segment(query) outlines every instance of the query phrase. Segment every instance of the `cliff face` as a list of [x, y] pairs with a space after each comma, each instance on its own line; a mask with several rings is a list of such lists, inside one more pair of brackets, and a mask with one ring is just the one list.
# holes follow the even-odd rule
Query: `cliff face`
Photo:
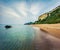
[[43, 14], [40, 16], [39, 15], [38, 21], [35, 21], [35, 24], [39, 24], [42, 23], [40, 24], [46, 23], [50, 24], [55, 23], [60, 23], [60, 6], [56, 7], [56, 8], [52, 10], [47, 13]]
[[48, 15], [47, 13], [46, 13], [44, 14], [40, 16], [39, 16], [38, 20], [42, 19], [41, 20], [45, 19]]

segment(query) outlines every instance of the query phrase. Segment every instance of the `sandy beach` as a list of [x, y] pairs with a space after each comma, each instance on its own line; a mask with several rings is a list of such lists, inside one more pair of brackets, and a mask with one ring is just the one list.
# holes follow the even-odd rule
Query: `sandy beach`
[[60, 38], [60, 24], [36, 24], [31, 26], [39, 28], [41, 28], [39, 29], [45, 32], [48, 32], [48, 34], [52, 35], [58, 38]]
[[[58, 35], [58, 33], [60, 33], [60, 32], [57, 31], [60, 30], [60, 28], [58, 26], [60, 26], [60, 25], [58, 25], [56, 24], [56, 25], [52, 24], [49, 26], [49, 24], [41, 24], [41, 25], [32, 25], [33, 27], [36, 30], [36, 33], [35, 34], [36, 36], [35, 35], [34, 46], [35, 47], [34, 50], [60, 50], [60, 38], [59, 37], [60, 37], [60, 34]], [[56, 30], [56, 32], [58, 32], [58, 33], [55, 33], [55, 31], [53, 32], [54, 29], [53, 28], [51, 28], [52, 25], [55, 28], [55, 27], [58, 27], [57, 30], [55, 29]], [[56, 37], [57, 34], [58, 38]], [[41, 29], [43, 29], [41, 30]], [[46, 26], [46, 27], [45, 27]], [[49, 26], [49, 27], [48, 26]], [[50, 28], [49, 27], [50, 27]], [[48, 29], [47, 28], [48, 28]], [[51, 28], [51, 29], [50, 28]], [[50, 29], [50, 30], [49, 29]]]

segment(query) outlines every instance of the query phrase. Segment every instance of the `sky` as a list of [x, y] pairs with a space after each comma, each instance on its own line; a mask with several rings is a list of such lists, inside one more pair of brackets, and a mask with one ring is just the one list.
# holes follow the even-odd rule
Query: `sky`
[[22, 24], [30, 22], [33, 22], [39, 19], [37, 18], [42, 14], [48, 12], [56, 7], [60, 5], [60, 0], [0, 0], [0, 24]]

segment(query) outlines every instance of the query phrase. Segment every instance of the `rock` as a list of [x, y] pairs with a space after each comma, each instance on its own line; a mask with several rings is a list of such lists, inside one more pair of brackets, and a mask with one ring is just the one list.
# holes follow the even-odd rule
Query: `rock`
[[7, 25], [4, 27], [7, 29], [12, 27], [13, 26]]

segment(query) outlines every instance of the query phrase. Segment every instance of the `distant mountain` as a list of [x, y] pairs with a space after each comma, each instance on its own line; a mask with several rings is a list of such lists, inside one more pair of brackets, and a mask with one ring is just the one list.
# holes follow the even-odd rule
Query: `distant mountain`
[[28, 23], [23, 24], [25, 25], [29, 25], [34, 23], [32, 22], [28, 22]]
[[60, 23], [60, 6], [59, 6], [54, 9], [46, 13], [39, 16], [38, 21], [35, 21], [34, 24], [49, 24], [56, 23]]

